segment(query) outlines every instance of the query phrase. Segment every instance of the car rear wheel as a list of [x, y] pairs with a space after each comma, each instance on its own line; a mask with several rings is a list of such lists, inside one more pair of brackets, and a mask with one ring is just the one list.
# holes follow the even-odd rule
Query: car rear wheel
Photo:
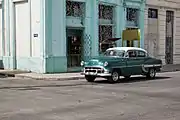
[[94, 82], [96, 78], [95, 76], [85, 75], [85, 79], [89, 82]]
[[114, 83], [118, 82], [119, 81], [120, 73], [118, 70], [114, 70], [111, 74], [111, 75], [108, 79], [109, 82]]
[[147, 76], [146, 74], [147, 78], [155, 78], [156, 74], [156, 69], [154, 68], [149, 68], [149, 69]]

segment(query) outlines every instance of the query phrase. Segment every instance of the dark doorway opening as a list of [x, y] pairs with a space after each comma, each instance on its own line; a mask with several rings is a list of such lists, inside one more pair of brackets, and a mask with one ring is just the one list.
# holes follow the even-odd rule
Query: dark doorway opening
[[172, 11], [166, 11], [166, 34], [165, 49], [165, 60], [166, 64], [173, 64], [173, 36], [174, 22], [174, 12]]
[[82, 37], [83, 39], [82, 35], [83, 37], [83, 32], [82, 30], [72, 29], [67, 29], [67, 63], [68, 71], [75, 71], [73, 70], [77, 71], [74, 69], [78, 69], [80, 66], [81, 61], [83, 57], [83, 41]]

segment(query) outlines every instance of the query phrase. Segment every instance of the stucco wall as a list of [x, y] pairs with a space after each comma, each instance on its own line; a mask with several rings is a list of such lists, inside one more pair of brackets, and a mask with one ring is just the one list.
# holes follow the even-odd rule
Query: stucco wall
[[[175, 33], [175, 41], [174, 45], [175, 43], [174, 51], [174, 55], [175, 53], [174, 58], [174, 63], [176, 64], [180, 64], [180, 10], [176, 11], [175, 17], [176, 16], [175, 22], [176, 20], [176, 24], [175, 25], [176, 27], [175, 30], [176, 28]], [[180, 7], [180, 2], [179, 5]]]
[[23, 2], [15, 3], [15, 24], [16, 42], [16, 56], [19, 57], [40, 57], [40, 15], [40, 7], [39, 9], [40, 4], [40, 0], [31, 0], [31, 4], [30, 2]]
[[16, 53], [17, 57], [40, 57], [40, 19], [40, 7], [39, 9], [40, 4], [40, 0], [31, 0], [31, 3], [27, 2], [25, 2], [15, 3], [15, 20], [16, 40]]
[[[84, 42], [84, 60], [89, 54], [92, 56], [98, 56], [99, 54], [99, 41], [98, 28], [99, 24], [98, 11], [98, 5], [99, 3], [103, 4], [114, 5], [116, 10], [115, 13], [115, 19], [114, 21], [115, 25], [115, 29], [114, 31], [115, 37], [121, 37], [122, 31], [123, 30], [125, 29], [126, 25], [126, 13], [125, 7], [139, 8], [141, 9], [140, 18], [140, 23], [139, 27], [143, 33], [144, 30], [144, 11], [143, 13], [144, 7], [142, 2], [141, 4], [141, 0], [71, 0], [73, 1], [84, 2], [85, 6], [85, 16], [81, 18], [80, 17], [66, 16], [66, 0], [55, 0], [51, 1], [48, 1], [47, 7], [47, 11], [46, 11], [48, 14], [46, 18], [46, 27], [47, 25], [48, 29], [46, 32], [46, 65], [46, 72], [50, 73], [55, 72], [67, 72], [68, 68], [67, 67], [67, 49], [66, 34], [67, 36], [66, 29], [68, 28], [75, 29], [79, 29], [83, 30], [83, 36], [84, 41], [88, 41], [90, 38], [91, 44], [90, 43], [91, 49], [87, 52], [89, 46], [90, 45]], [[143, 44], [144, 37], [144, 33], [142, 36], [141, 47], [143, 47]], [[119, 41], [117, 46], [121, 46], [121, 41]], [[123, 2], [127, 4], [124, 6]], [[91, 36], [89, 38], [85, 37], [87, 36]]]
[[3, 52], [2, 43], [3, 45], [2, 38], [2, 32], [3, 28], [2, 23], [2, 5], [0, 3], [0, 55], [1, 57]]
[[31, 0], [31, 2], [26, 2], [16, 3], [15, 6], [15, 17], [16, 21], [15, 25], [16, 35], [16, 61], [17, 69], [28, 70], [32, 71], [41, 72], [43, 68], [41, 67], [43, 66], [40, 54], [41, 54], [41, 50], [40, 27], [40, 16], [41, 18], [40, 11], [40, 0]]
[[[66, 17], [66, 0], [8, 0], [4, 0], [3, 4], [4, 8], [4, 17], [1, 13], [1, 8], [0, 10], [0, 35], [4, 33], [0, 39], [0, 58], [3, 62], [4, 69], [16, 69], [27, 70], [35, 72], [43, 73], [52, 72], [67, 72], [66, 31], [68, 20]], [[99, 55], [98, 49], [99, 45], [98, 36], [98, 27], [99, 23], [98, 14], [98, 3], [108, 4], [115, 5], [116, 12], [115, 13], [115, 37], [121, 37], [122, 30], [126, 27], [126, 12], [123, 5], [123, 1], [126, 1], [126, 5], [130, 7], [140, 8], [143, 12], [143, 6], [140, 5], [141, 0], [79, 0], [72, 0], [74, 1], [85, 2], [86, 10], [86, 15], [83, 19], [83, 29], [84, 35], [90, 35], [91, 41], [91, 45], [92, 49], [90, 51], [92, 56], [96, 56]], [[141, 11], [140, 24], [138, 27], [140, 27], [143, 33], [144, 26], [143, 23], [144, 13]], [[143, 48], [143, 35], [141, 45]], [[121, 46], [121, 42], [118, 42], [118, 46]], [[4, 29], [1, 26], [4, 25]]]
[[[16, 38], [15, 36], [16, 42], [16, 56], [19, 57], [30, 57], [31, 47], [30, 49], [31, 45], [31, 41], [29, 33], [30, 34], [31, 34], [30, 31], [30, 27], [31, 27], [29, 23], [30, 23], [29, 21], [30, 19], [28, 3], [27, 2], [25, 3], [15, 3], [15, 34]], [[17, 65], [18, 67], [20, 63], [17, 60]], [[11, 39], [10, 41], [11, 43], [13, 39]], [[9, 47], [12, 48], [12, 47], [13, 46]]]
[[[4, 21], [1, 23], [4, 23], [4, 39], [1, 40], [2, 42], [1, 46], [2, 52], [0, 55], [2, 59], [4, 68], [7, 69], [18, 69], [31, 71], [38, 72], [43, 72], [44, 70], [43, 60], [41, 54], [42, 56], [42, 49], [41, 45], [42, 41], [40, 33], [41, 31], [41, 21], [42, 23], [41, 16], [41, 0], [33, 0], [29, 1], [25, 0], [13, 0], [15, 1], [8, 0], [4, 0], [4, 2], [2, 2], [2, 6], [4, 6], [4, 16], [2, 15], [0, 18], [4, 17]], [[2, 31], [1, 34], [3, 33]]]
[[[148, 35], [153, 31], [148, 30], [150, 29], [150, 27], [152, 28], [149, 23], [149, 22], [151, 18], [148, 18], [148, 8], [153, 8], [158, 9], [158, 13], [157, 26], [159, 28], [154, 28], [154, 32], [155, 31], [156, 31], [155, 29], [158, 29], [157, 33], [158, 33], [156, 44], [157, 44], [157, 47], [155, 51], [156, 51], [156, 55], [153, 56], [155, 56], [162, 59], [164, 64], [165, 64], [165, 46], [166, 28], [166, 10], [170, 10], [174, 11], [174, 28], [173, 51], [173, 63], [176, 64], [180, 64], [180, 36], [179, 38], [180, 30], [180, 8], [180, 1], [178, 0], [147, 0], [146, 2], [145, 19], [144, 18], [145, 24], [145, 48], [150, 52], [148, 53], [152, 53], [154, 52], [152, 48], [150, 49], [148, 49], [148, 46], [152, 47], [152, 43], [151, 43], [148, 41], [152, 38]], [[155, 25], [154, 23], [153, 25]]]

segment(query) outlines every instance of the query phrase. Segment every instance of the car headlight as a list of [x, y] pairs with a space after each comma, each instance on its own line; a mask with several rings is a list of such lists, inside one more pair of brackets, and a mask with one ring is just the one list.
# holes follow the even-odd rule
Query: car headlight
[[108, 62], [104, 62], [104, 65], [105, 67], [108, 66]]
[[81, 61], [80, 65], [83, 66], [84, 66], [85, 62], [83, 61]]

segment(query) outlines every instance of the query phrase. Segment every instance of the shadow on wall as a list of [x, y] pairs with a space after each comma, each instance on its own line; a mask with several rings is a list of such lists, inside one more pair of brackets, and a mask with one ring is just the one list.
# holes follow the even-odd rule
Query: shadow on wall
[[0, 69], [4, 69], [4, 67], [3, 60], [0, 60]]

